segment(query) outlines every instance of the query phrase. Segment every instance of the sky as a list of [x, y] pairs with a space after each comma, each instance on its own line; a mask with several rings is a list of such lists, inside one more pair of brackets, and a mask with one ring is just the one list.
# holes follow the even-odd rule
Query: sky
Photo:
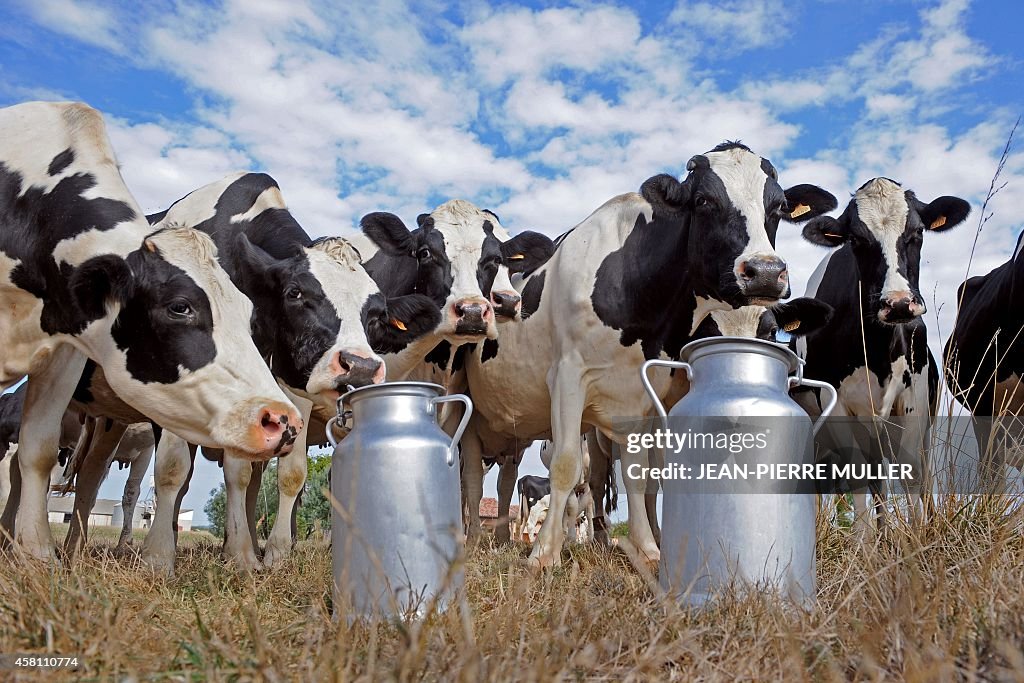
[[[777, 166], [783, 187], [810, 181], [833, 192], [843, 208], [853, 190], [875, 175], [897, 179], [926, 202], [942, 194], [964, 197], [974, 209], [966, 224], [924, 240], [921, 279], [932, 345], [938, 351], [955, 315], [955, 290], [967, 273], [985, 273], [1008, 258], [1024, 220], [1024, 152], [1012, 148], [998, 185], [1005, 184], [982, 215], [981, 208], [1013, 123], [1024, 111], [1024, 49], [1019, 38], [1024, 6], [1015, 1], [743, 0], [614, 3], [340, 2], [267, 1], [115, 3], [90, 0], [13, 0], [0, 5], [0, 106], [35, 99], [81, 99], [102, 111], [127, 184], [146, 212], [161, 210], [189, 191], [239, 169], [264, 170], [277, 179], [292, 212], [311, 235], [349, 235], [364, 213], [387, 209], [412, 224], [416, 215], [456, 196], [495, 210], [512, 233], [528, 228], [556, 236], [576, 224], [612, 196], [635, 189], [657, 172], [683, 174], [688, 159], [724, 140], [739, 139]], [[824, 253], [784, 224], [776, 248], [787, 260], [797, 296]], [[214, 467], [201, 464], [185, 506], [199, 509], [220, 476]], [[112, 475], [100, 495], [119, 498], [119, 478]]]

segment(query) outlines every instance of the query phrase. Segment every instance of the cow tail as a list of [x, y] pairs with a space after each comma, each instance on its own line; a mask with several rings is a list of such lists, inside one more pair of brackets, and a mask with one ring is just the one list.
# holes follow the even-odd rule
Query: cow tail
[[606, 475], [605, 489], [603, 505], [606, 515], [610, 515], [612, 511], [617, 510], [618, 494], [617, 479], [615, 475], [615, 463], [612, 459], [608, 464]]

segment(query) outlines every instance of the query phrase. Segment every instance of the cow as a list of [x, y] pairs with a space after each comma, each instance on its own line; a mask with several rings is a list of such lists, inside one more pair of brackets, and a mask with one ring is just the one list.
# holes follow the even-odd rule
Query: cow
[[[926, 305], [919, 288], [920, 255], [925, 232], [943, 232], [963, 222], [971, 208], [964, 199], [944, 195], [926, 204], [894, 180], [880, 177], [869, 180], [858, 189], [840, 217], [820, 216], [805, 225], [802, 236], [814, 244], [836, 248], [821, 261], [809, 280], [807, 295], [828, 303], [835, 308], [835, 324], [794, 342], [798, 355], [806, 361], [804, 375], [836, 386], [839, 399], [833, 417], [865, 418], [887, 435], [881, 442], [868, 423], [849, 424], [854, 440], [842, 436], [845, 445], [855, 445], [869, 462], [890, 456], [915, 466], [918, 473], [909, 487], [914, 510], [920, 510], [922, 487], [928, 480], [927, 439], [938, 388], [938, 369], [927, 346]], [[820, 395], [816, 389], [797, 393], [799, 402], [812, 414], [821, 414]], [[870, 529], [870, 520], [865, 514], [866, 492], [853, 496], [860, 530]], [[887, 443], [898, 447], [898, 455], [883, 452]]]
[[[549, 515], [529, 558], [533, 568], [559, 564], [563, 532], [558, 521], [581, 474], [580, 441], [582, 432], [590, 425], [624, 443], [626, 434], [615, 434], [615, 422], [624, 416], [653, 414], [653, 405], [638, 381], [641, 364], [652, 358], [676, 358], [710, 312], [752, 305], [772, 306], [790, 293], [787, 265], [772, 246], [780, 220], [804, 222], [836, 207], [835, 197], [814, 185], [798, 185], [783, 192], [772, 164], [740, 143], [729, 142], [690, 159], [683, 181], [663, 173], [645, 181], [639, 191], [611, 198], [569, 233], [550, 259], [526, 278], [522, 290], [522, 322], [505, 330], [496, 344], [482, 345], [466, 359], [466, 374], [475, 406], [491, 433], [522, 440], [549, 438], [555, 443], [551, 469], [553, 515]], [[632, 540], [647, 559], [656, 563], [661, 554], [645, 516], [634, 510], [635, 496], [628, 496]], [[679, 374], [654, 378], [657, 393], [671, 406], [685, 388]]]
[[[416, 329], [414, 339], [407, 344], [383, 349], [389, 379], [435, 381], [456, 392], [465, 382], [458, 371], [456, 353], [462, 343], [480, 341], [497, 336], [497, 324], [520, 319], [520, 298], [510, 282], [510, 274], [535, 267], [546, 259], [554, 249], [551, 239], [527, 230], [511, 238], [494, 213], [464, 200], [452, 199], [417, 218], [417, 229], [410, 231], [396, 215], [383, 212], [368, 213], [360, 222], [364, 234], [351, 240], [363, 257], [365, 270], [388, 297], [403, 297], [417, 292], [430, 298], [436, 308], [430, 331]], [[225, 467], [228, 493], [247, 485], [250, 501], [259, 487], [262, 469], [229, 472]], [[253, 515], [244, 513], [242, 496], [228, 496], [229, 518], [248, 520], [248, 546], [257, 545]], [[263, 566], [271, 566], [283, 553], [266, 554]], [[275, 522], [275, 530], [290, 519], [280, 509]], [[243, 538], [233, 523], [225, 532], [235, 538]], [[459, 415], [443, 413], [446, 424], [457, 423]], [[294, 481], [301, 489], [304, 477]]]
[[[311, 239], [290, 214], [276, 181], [266, 174], [239, 172], [198, 189], [150, 218], [155, 227], [169, 223], [189, 225], [217, 242], [221, 261], [232, 281], [252, 300], [252, 335], [258, 349], [293, 403], [301, 409], [302, 424], [323, 424], [334, 412], [336, 399], [347, 386], [383, 381], [386, 366], [372, 347], [399, 348], [423, 330], [434, 328], [440, 318], [431, 299], [420, 294], [386, 298], [361, 266], [359, 253], [347, 242], [338, 238]], [[159, 442], [155, 477], [158, 501], [180, 501], [195, 452], [180, 436], [164, 430]], [[117, 418], [123, 428], [135, 420], [128, 407], [120, 405], [106, 386], [106, 376], [95, 368], [88, 368], [76, 391], [76, 399], [90, 414]], [[143, 548], [143, 557], [155, 567], [170, 569], [173, 565], [176, 506], [160, 504]], [[287, 510], [300, 490], [306, 466], [305, 443], [308, 428], [294, 429], [290, 439], [298, 455], [280, 459], [281, 506]], [[254, 549], [236, 533], [227, 538], [224, 554], [246, 569], [259, 565]], [[251, 470], [251, 464], [232, 449], [223, 449], [226, 473]], [[271, 537], [270, 553], [290, 551], [290, 536], [279, 531]], [[109, 437], [101, 449], [92, 448], [89, 456], [108, 461], [116, 438]], [[229, 523], [245, 530], [245, 517], [229, 516]], [[244, 497], [244, 485], [228, 492]]]
[[1024, 434], [1019, 418], [1024, 407], [1024, 388], [1020, 385], [1024, 372], [1024, 346], [1020, 337], [1024, 331], [1024, 318], [1015, 304], [1022, 299], [1017, 277], [1023, 268], [1024, 233], [1018, 236], [1015, 249], [1010, 259], [987, 274], [968, 278], [958, 289], [958, 310], [953, 329], [945, 348], [946, 383], [954, 397], [971, 410], [982, 460], [980, 484], [988, 490], [999, 491], [1003, 489], [1004, 465], [1008, 464], [1019, 469], [1024, 465], [1020, 449]]
[[6, 388], [29, 374], [18, 453], [21, 487], [20, 506], [8, 499], [3, 521], [10, 523], [18, 509], [14, 540], [29, 557], [53, 558], [53, 539], [47, 522], [46, 501], [49, 475], [56, 455], [61, 420], [88, 357], [103, 367], [111, 386], [125, 401], [171, 430], [208, 447], [232, 446], [245, 458], [266, 459], [287, 452], [302, 419], [263, 363], [249, 332], [251, 305], [216, 261], [217, 248], [206, 234], [179, 227], [151, 228], [122, 181], [100, 114], [82, 103], [20, 103], [0, 111], [0, 350], [0, 387]]
[[[773, 306], [746, 306], [736, 309], [712, 311], [698, 326], [693, 339], [715, 336], [753, 337], [776, 343], [783, 331], [791, 337], [804, 336], [824, 327], [831, 320], [832, 306], [810, 298], [802, 297]], [[616, 490], [611, 445], [596, 429], [589, 429], [585, 441], [584, 475], [594, 509], [588, 509], [588, 520], [592, 520], [594, 539], [603, 545], [608, 545], [606, 517], [614, 508], [617, 491], [610, 497], [605, 493]], [[525, 447], [515, 448], [518, 440], [499, 437], [481, 427], [481, 417], [474, 417], [470, 422], [464, 436], [464, 461], [479, 451], [494, 453], [493, 449], [504, 449], [496, 460], [500, 462], [499, 483], [499, 520], [506, 518], [512, 491], [505, 492], [502, 481], [515, 480]], [[660, 539], [653, 494], [647, 494], [645, 502], [646, 513], [656, 542]], [[473, 508], [474, 500], [482, 494], [482, 484], [467, 480], [464, 486], [470, 512]], [[495, 540], [500, 543], [509, 541], [507, 526], [499, 522], [495, 529]], [[479, 516], [467, 520], [468, 536], [473, 537], [474, 527], [479, 527]]]
[[[517, 490], [519, 498], [519, 514], [520, 518], [519, 529], [521, 534], [526, 535], [529, 528], [529, 521], [533, 507], [541, 500], [550, 495], [551, 489], [549, 478], [530, 475], [525, 475], [517, 481]], [[532, 542], [535, 534], [524, 540]]]

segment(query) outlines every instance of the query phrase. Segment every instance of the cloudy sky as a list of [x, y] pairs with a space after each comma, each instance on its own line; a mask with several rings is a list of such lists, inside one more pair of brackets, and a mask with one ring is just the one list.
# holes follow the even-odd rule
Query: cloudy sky
[[[126, 181], [146, 211], [160, 210], [183, 194], [238, 168], [266, 171], [277, 179], [292, 210], [312, 235], [347, 234], [369, 210], [392, 210], [407, 220], [455, 196], [495, 209], [511, 232], [529, 228], [555, 235], [579, 222], [601, 203], [659, 172], [681, 173], [688, 158], [726, 139], [740, 139], [778, 166], [783, 186], [813, 181], [845, 201], [857, 186], [878, 174], [897, 179], [927, 201], [945, 193], [965, 197], [975, 208], [966, 225], [925, 240], [921, 286], [933, 340], [947, 332], [955, 312], [955, 289], [966, 275], [984, 198], [1013, 122], [1024, 110], [1024, 52], [1019, 37], [1024, 8], [1013, 0], [910, 2], [878, 0], [742, 0], [615, 3], [338, 2], [268, 1], [114, 3], [91, 0], [30, 0], [0, 5], [0, 105], [33, 99], [81, 99], [104, 111]], [[1012, 150], [969, 270], [984, 273], [1008, 257], [1024, 219], [1024, 153]], [[781, 229], [778, 248], [790, 263], [796, 293], [824, 253], [802, 241], [797, 229]], [[187, 504], [200, 508], [214, 477], [204, 471]], [[117, 488], [113, 479], [102, 492], [109, 497]]]

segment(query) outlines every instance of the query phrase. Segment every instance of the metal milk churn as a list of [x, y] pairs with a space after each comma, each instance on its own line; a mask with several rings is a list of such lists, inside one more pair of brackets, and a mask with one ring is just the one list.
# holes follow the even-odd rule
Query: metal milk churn
[[[682, 362], [652, 359], [644, 364], [640, 378], [663, 420], [654, 424], [689, 439], [682, 449], [665, 448], [665, 472], [676, 466], [676, 476], [661, 479], [664, 493], [659, 581], [664, 588], [688, 605], [704, 605], [718, 589], [743, 583], [760, 588], [772, 587], [797, 602], [807, 603], [816, 595], [815, 554], [815, 507], [814, 482], [779, 478], [777, 470], [769, 468], [764, 477], [755, 477], [758, 464], [768, 468], [776, 464], [814, 465], [813, 435], [834, 407], [838, 395], [830, 384], [802, 378], [802, 361], [784, 345], [751, 338], [715, 337], [690, 342], [681, 351]], [[646, 374], [652, 365], [685, 369], [691, 383], [689, 393], [666, 413]], [[818, 387], [830, 396], [820, 419], [813, 425], [805, 411], [788, 395], [788, 389], [798, 385]]]
[[[442, 611], [462, 584], [462, 513], [459, 469], [456, 465], [458, 443], [472, 413], [472, 402], [466, 395], [445, 395], [443, 386], [424, 382], [394, 382], [367, 386], [349, 391], [339, 399], [339, 415], [329, 420], [327, 432], [334, 448], [331, 475], [332, 508], [332, 551], [336, 615], [340, 604], [346, 603], [349, 616], [380, 614], [391, 617], [422, 617], [433, 600]], [[465, 404], [465, 413], [453, 437], [449, 437], [438, 424], [439, 404], [455, 400]], [[340, 443], [333, 440], [332, 422], [347, 427], [351, 418], [351, 431]]]

